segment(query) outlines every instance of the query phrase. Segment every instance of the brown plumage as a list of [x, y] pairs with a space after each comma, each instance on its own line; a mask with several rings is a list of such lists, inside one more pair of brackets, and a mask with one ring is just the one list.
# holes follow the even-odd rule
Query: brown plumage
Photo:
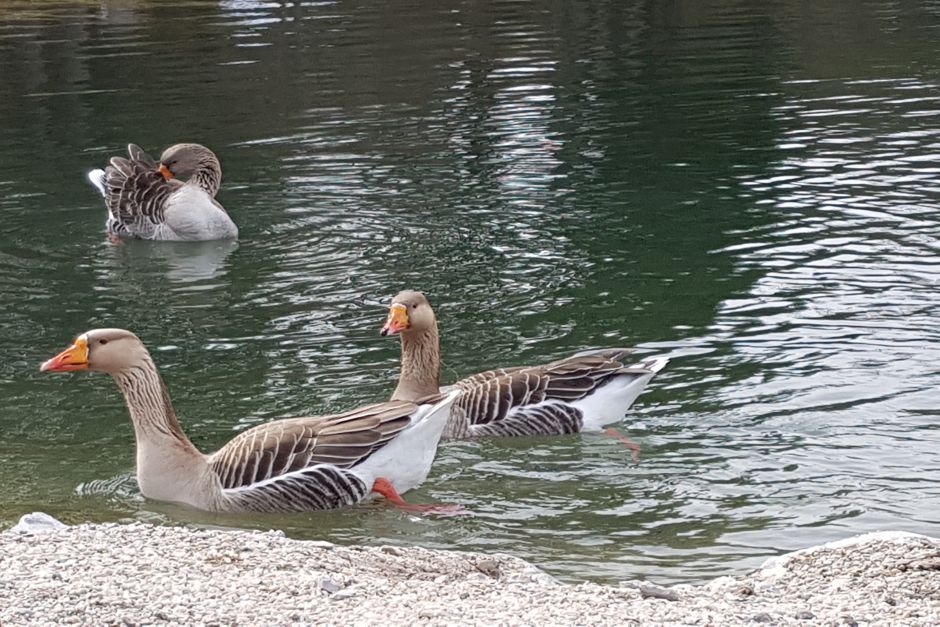
[[[650, 358], [629, 365], [625, 359], [634, 349], [612, 348], [585, 352], [547, 364], [495, 369], [468, 376], [453, 385], [461, 392], [454, 404], [444, 437], [513, 436], [570, 433], [586, 430], [600, 430], [604, 425], [619, 420], [648, 382], [669, 361], [664, 358]], [[410, 400], [439, 390], [440, 359], [438, 329], [436, 317], [426, 297], [419, 292], [409, 290], [400, 293], [393, 299], [382, 335], [400, 333], [402, 346], [402, 371], [392, 399]]]
[[135, 432], [137, 447], [137, 479], [142, 493], [148, 498], [180, 502], [211, 511], [302, 511], [335, 508], [356, 503], [366, 498], [378, 480], [385, 479], [400, 493], [421, 483], [427, 475], [454, 396], [437, 394], [420, 400], [378, 403], [330, 416], [288, 418], [262, 424], [242, 432], [213, 454], [202, 454], [183, 433], [168, 394], [148, 351], [133, 333], [119, 329], [96, 329], [80, 335], [71, 346], [43, 364], [41, 370], [95, 370], [110, 373], [124, 395]]
[[136, 144], [128, 144], [128, 157], [112, 157], [105, 170], [94, 170], [87, 175], [104, 197], [108, 212], [106, 227], [109, 236], [159, 240], [188, 241], [237, 238], [237, 228], [223, 207], [214, 199], [221, 183], [221, 167], [217, 157], [210, 149], [198, 144], [184, 143], [174, 145], [164, 151], [158, 163]]

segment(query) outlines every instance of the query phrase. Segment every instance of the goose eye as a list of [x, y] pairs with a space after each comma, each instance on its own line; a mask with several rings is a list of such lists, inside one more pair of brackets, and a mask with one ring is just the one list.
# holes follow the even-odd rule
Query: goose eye
[[106, 339], [99, 339], [99, 343], [100, 345], [104, 345], [108, 343], [108, 340]]

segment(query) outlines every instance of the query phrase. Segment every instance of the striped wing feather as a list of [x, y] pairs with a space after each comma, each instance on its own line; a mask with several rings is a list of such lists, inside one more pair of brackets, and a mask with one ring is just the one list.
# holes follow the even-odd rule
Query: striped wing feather
[[454, 403], [454, 412], [464, 415], [468, 423], [478, 434], [497, 435], [512, 435], [507, 430], [514, 431], [522, 427], [508, 423], [514, 421], [525, 421], [527, 433], [537, 428], [538, 433], [576, 432], [580, 429], [581, 414], [578, 410], [565, 404], [584, 398], [606, 383], [614, 376], [636, 371], [625, 366], [621, 359], [633, 350], [621, 348], [592, 351], [539, 366], [510, 368], [487, 371], [461, 380], [455, 385], [465, 391]]
[[242, 488], [267, 481], [322, 464], [332, 465], [340, 469], [351, 469], [381, 448], [408, 426], [416, 405], [406, 401], [392, 401], [366, 406], [346, 413], [323, 417], [309, 417], [280, 420], [256, 426], [238, 435], [212, 456], [210, 467], [219, 476], [223, 489]]
[[155, 226], [165, 221], [164, 209], [167, 198], [184, 184], [174, 179], [166, 180], [157, 170], [158, 164], [136, 144], [129, 144], [128, 149], [129, 158], [113, 157], [105, 170], [106, 202], [110, 216], [108, 227], [113, 233], [135, 235], [152, 231]]

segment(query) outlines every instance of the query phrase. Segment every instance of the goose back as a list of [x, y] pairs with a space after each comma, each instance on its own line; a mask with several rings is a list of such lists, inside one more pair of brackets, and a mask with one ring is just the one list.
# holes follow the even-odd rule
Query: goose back
[[353, 469], [387, 444], [408, 427], [418, 406], [411, 402], [394, 401], [370, 405], [334, 416], [286, 419], [259, 425], [238, 435], [209, 459], [209, 467], [219, 480], [222, 497], [226, 502], [225, 508], [252, 511], [299, 511], [334, 508], [359, 502], [367, 495], [372, 487]]

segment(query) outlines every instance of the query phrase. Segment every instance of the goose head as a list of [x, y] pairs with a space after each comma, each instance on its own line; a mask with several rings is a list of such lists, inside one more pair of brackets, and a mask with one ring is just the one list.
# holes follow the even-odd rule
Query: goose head
[[177, 178], [185, 181], [191, 178], [197, 171], [204, 170], [220, 171], [220, 165], [217, 157], [211, 150], [199, 144], [191, 143], [180, 143], [169, 147], [161, 155], [158, 170], [166, 179]]
[[88, 331], [76, 337], [71, 345], [50, 359], [41, 364], [40, 371], [57, 371], [92, 370], [114, 374], [136, 366], [147, 359], [148, 352], [138, 337], [129, 331], [121, 329], [103, 328]]
[[436, 318], [429, 302], [423, 293], [411, 290], [405, 290], [396, 295], [392, 300], [386, 322], [379, 333], [383, 336], [399, 333], [410, 334], [428, 330], [436, 326]]

